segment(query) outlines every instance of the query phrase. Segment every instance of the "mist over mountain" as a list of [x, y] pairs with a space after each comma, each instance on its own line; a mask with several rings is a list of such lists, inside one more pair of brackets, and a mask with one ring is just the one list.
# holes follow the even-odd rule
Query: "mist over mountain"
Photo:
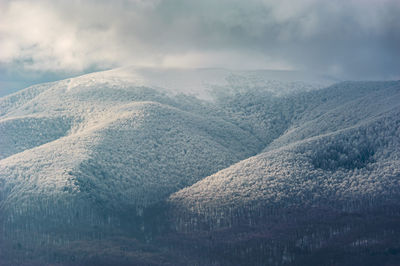
[[293, 71], [236, 71], [212, 68], [206, 69], [150, 68], [126, 67], [33, 86], [0, 99], [0, 265], [343, 265], [395, 265], [400, 258], [399, 204], [400, 194], [400, 81], [362, 82], [340, 82], [328, 77]]

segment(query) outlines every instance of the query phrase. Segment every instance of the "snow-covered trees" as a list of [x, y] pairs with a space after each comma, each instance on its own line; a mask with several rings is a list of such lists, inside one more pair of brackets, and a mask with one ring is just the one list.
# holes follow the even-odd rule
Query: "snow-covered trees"
[[[290, 263], [297, 259], [292, 250], [316, 250], [339, 234], [351, 231], [356, 223], [332, 221], [344, 213], [365, 213], [382, 207], [384, 214], [396, 215], [397, 209], [392, 207], [399, 197], [400, 97], [399, 82], [344, 82], [319, 90], [321, 83], [292, 80], [271, 80], [267, 72], [234, 72], [222, 70], [174, 71], [146, 70], [121, 70], [97, 73], [63, 81], [36, 86], [0, 99], [0, 246], [29, 253], [39, 246], [43, 250], [70, 250], [75, 245], [92, 251], [87, 243], [116, 243], [109, 239], [116, 235], [130, 238], [128, 242], [138, 245], [155, 245], [153, 241], [164, 231], [171, 233], [160, 236], [169, 245], [182, 235], [190, 244], [181, 251], [180, 243], [176, 243], [178, 257], [194, 247], [206, 250], [211, 260], [218, 257], [213, 251], [220, 243], [230, 255], [237, 254], [238, 261], [254, 256], [255, 264], [266, 263], [264, 256], [270, 256], [272, 264]], [[380, 230], [375, 237], [352, 239], [352, 247], [359, 247], [382, 237]], [[314, 231], [306, 225], [323, 219], [324, 224]], [[282, 239], [266, 241], [270, 236], [275, 239], [277, 232], [287, 232]], [[52, 251], [46, 251], [46, 256], [55, 257]], [[252, 243], [243, 246], [243, 238]], [[214, 232], [221, 233], [214, 242]], [[205, 263], [218, 264], [218, 260]]]

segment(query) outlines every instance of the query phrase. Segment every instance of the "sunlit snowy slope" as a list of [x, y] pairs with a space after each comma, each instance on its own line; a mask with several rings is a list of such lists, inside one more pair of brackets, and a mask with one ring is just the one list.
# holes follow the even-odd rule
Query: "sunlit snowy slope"
[[[200, 249], [193, 245], [189, 252], [212, 256], [223, 265], [390, 265], [399, 259], [400, 185], [400, 82], [344, 82], [324, 89], [306, 94], [304, 111], [294, 116], [285, 132], [268, 144], [264, 150], [257, 155], [241, 161], [206, 178], [191, 186], [173, 194], [168, 200], [172, 207], [171, 214], [176, 230], [185, 236], [187, 243], [199, 238], [214, 239]], [[206, 248], [218, 251], [210, 252], [201, 252]], [[217, 255], [223, 253], [230, 256]]]
[[172, 201], [182, 203], [190, 209], [199, 210], [212, 208], [221, 208], [221, 212], [227, 214], [222, 209], [227, 208], [231, 211], [251, 204], [266, 207], [301, 205], [311, 206], [319, 203], [346, 208], [356, 202], [367, 201], [381, 203], [385, 200], [392, 200], [400, 198], [400, 82], [346, 82], [309, 94], [309, 101], [314, 101], [323, 96], [322, 104], [309, 108], [293, 121], [285, 133], [273, 141], [258, 155], [242, 161], [207, 178], [188, 188], [182, 190], [172, 196]]
[[[219, 102], [249, 90], [260, 89], [270, 98], [285, 95], [292, 91], [316, 90], [330, 81], [308, 78], [296, 80], [298, 73], [281, 73], [281, 80], [272, 80], [267, 76], [272, 74], [266, 71], [238, 72], [215, 69], [185, 70], [173, 69], [147, 69], [123, 68], [35, 86], [1, 99], [0, 138], [0, 196], [3, 218], [10, 227], [16, 226], [17, 222], [35, 227], [38, 223], [35, 219], [41, 219], [54, 226], [67, 220], [72, 224], [74, 219], [89, 219], [87, 223], [94, 223], [97, 215], [106, 217], [111, 213], [127, 212], [136, 215], [145, 207], [166, 198], [169, 194], [194, 183], [238, 161], [254, 155], [264, 148], [265, 140], [246, 126], [247, 121], [238, 121], [236, 115], [225, 110]], [[90, 219], [83, 215], [90, 208]]]
[[[97, 241], [117, 235], [142, 239], [146, 245], [171, 245], [168, 255], [186, 252], [184, 257], [199, 256], [210, 259], [204, 265], [230, 264], [225, 259], [205, 252], [210, 249], [208, 237], [198, 233], [232, 229], [238, 226], [268, 225], [273, 216], [276, 224], [289, 220], [284, 213], [289, 210], [296, 211], [323, 209], [330, 213], [351, 213], [377, 209], [384, 205], [396, 206], [400, 196], [400, 82], [335, 82], [331, 79], [298, 72], [274, 71], [233, 71], [221, 69], [164, 69], [127, 67], [34, 86], [0, 99], [0, 250], [12, 250], [0, 256], [15, 263], [16, 254], [44, 254], [34, 250], [39, 247], [46, 251], [56, 247], [71, 251], [72, 241]], [[261, 265], [269, 253], [272, 265], [279, 265], [293, 260], [292, 242], [304, 236], [302, 231], [295, 234], [297, 238], [284, 242], [286, 253], [270, 253], [282, 245], [279, 239], [271, 244], [257, 242], [250, 252], [236, 253], [236, 246], [224, 237], [234, 237], [229, 232], [214, 243], [227, 246], [226, 251], [243, 257], [230, 257], [245, 261], [254, 251], [260, 260], [255, 265]], [[194, 238], [186, 251], [179, 246], [172, 245], [174, 234], [187, 234]], [[331, 230], [347, 230], [343, 224]], [[162, 240], [153, 242], [157, 234]], [[194, 262], [182, 260], [183, 265]], [[152, 265], [146, 260], [142, 265]], [[86, 242], [78, 242], [87, 248]]]

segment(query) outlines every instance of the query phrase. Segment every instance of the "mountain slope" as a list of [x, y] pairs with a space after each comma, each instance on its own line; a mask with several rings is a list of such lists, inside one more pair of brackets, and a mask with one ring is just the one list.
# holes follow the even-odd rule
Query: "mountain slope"
[[[35, 86], [0, 99], [1, 112], [0, 121], [0, 159], [0, 204], [5, 238], [19, 240], [23, 234], [25, 244], [37, 242], [45, 238], [58, 227], [60, 233], [78, 229], [80, 233], [65, 238], [70, 239], [80, 239], [79, 235], [90, 235], [93, 226], [100, 226], [106, 232], [114, 230], [120, 223], [126, 223], [128, 230], [139, 231], [143, 209], [167, 198], [170, 194], [194, 183], [232, 164], [255, 154], [264, 148], [266, 142], [256, 135], [244, 124], [248, 121], [237, 121], [235, 113], [226, 112], [221, 104], [221, 96], [233, 98], [241, 94], [240, 90], [258, 88], [269, 97], [277, 98], [291, 91], [314, 90], [329, 81], [293, 81], [290, 77], [293, 73], [279, 73], [285, 80], [273, 81], [268, 79], [269, 72], [237, 72], [213, 69], [187, 70], [176, 70], [123, 68]], [[41, 235], [31, 234], [26, 231], [47, 232]], [[25, 232], [16, 237], [15, 231]]]
[[[331, 247], [342, 241], [345, 247], [365, 241], [379, 247], [396, 247], [398, 212], [400, 161], [400, 82], [345, 82], [334, 84], [329, 80], [296, 72], [252, 71], [233, 71], [217, 69], [153, 69], [123, 68], [35, 86], [0, 99], [0, 260], [7, 260], [9, 265], [62, 262], [66, 265], [97, 265], [104, 260], [106, 265], [186, 265], [191, 264], [214, 265], [280, 265], [305, 261], [316, 252], [323, 254], [322, 264], [334, 258], [322, 249], [344, 251]], [[362, 231], [367, 228], [373, 233], [367, 240], [362, 239]], [[104, 253], [97, 253], [101, 246]]]
[[[7, 106], [7, 112], [1, 117], [2, 155], [4, 159], [0, 161], [1, 183], [0, 195], [1, 207], [8, 229], [15, 229], [28, 223], [29, 227], [45, 229], [44, 224], [52, 228], [68, 220], [68, 224], [81, 224], [108, 223], [111, 216], [133, 216], [140, 215], [143, 208], [162, 200], [172, 193], [238, 161], [254, 154], [262, 148], [262, 143], [240, 127], [213, 115], [207, 104], [200, 100], [185, 96], [173, 96], [165, 94], [163, 90], [136, 86], [128, 81], [109, 74], [96, 74], [50, 84], [39, 93], [30, 93], [31, 88], [20, 93], [34, 96], [25, 98], [19, 94], [4, 98], [2, 103]], [[21, 99], [11, 105], [12, 99]]]
[[[189, 243], [195, 239], [214, 237], [210, 243], [202, 242], [202, 248], [190, 247], [187, 252], [209, 256], [223, 264], [247, 265], [250, 261], [257, 265], [267, 264], [320, 265], [364, 264], [369, 263], [373, 265], [389, 263], [397, 260], [396, 254], [388, 256], [387, 249], [398, 250], [400, 244], [397, 240], [400, 233], [396, 225], [400, 220], [400, 100], [400, 82], [386, 82], [382, 83], [345, 83], [309, 94], [310, 101], [329, 95], [320, 105], [309, 104], [309, 108], [293, 121], [286, 132], [276, 139], [260, 154], [240, 162], [175, 193], [170, 197], [171, 215], [175, 227]], [[218, 252], [207, 253], [203, 251], [214, 249], [229, 253], [229, 257], [220, 256]], [[340, 98], [344, 93], [337, 89], [344, 87], [350, 97]], [[246, 252], [236, 253], [245, 247]], [[372, 250], [375, 258], [370, 258]]]

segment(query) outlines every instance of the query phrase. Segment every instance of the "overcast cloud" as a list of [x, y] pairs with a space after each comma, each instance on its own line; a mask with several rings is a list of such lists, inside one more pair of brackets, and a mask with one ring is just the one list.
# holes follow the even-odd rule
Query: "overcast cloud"
[[396, 0], [289, 0], [115, 0], [111, 1], [87, 0], [25, 0], [0, 0], [0, 72], [3, 80], [17, 78], [23, 80], [53, 73], [55, 77], [127, 65], [198, 67], [295, 69], [314, 71], [354, 79], [378, 79], [399, 78], [400, 62], [400, 1]]

